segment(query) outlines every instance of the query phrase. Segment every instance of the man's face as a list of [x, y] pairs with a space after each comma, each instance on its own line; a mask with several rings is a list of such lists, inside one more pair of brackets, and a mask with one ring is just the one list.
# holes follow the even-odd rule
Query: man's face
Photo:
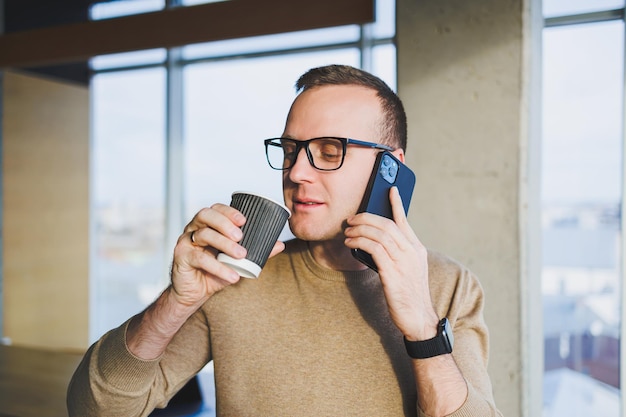
[[[292, 213], [289, 221], [292, 232], [298, 238], [309, 241], [319, 241], [337, 239], [343, 239], [343, 223], [345, 219], [356, 213], [365, 190], [378, 150], [351, 145], [348, 145], [343, 165], [337, 171], [319, 171], [310, 165], [305, 150], [301, 150], [294, 165], [283, 173], [283, 188], [285, 203]], [[379, 128], [382, 112], [375, 90], [357, 86], [323, 86], [313, 88], [302, 93], [297, 98], [291, 108], [283, 136], [298, 140], [327, 136], [342, 137], [374, 142], [380, 142]]]

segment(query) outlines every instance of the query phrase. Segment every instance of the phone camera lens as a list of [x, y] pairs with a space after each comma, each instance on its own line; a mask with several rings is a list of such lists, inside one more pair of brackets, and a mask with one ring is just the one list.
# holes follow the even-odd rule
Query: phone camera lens
[[395, 175], [396, 177], [398, 171], [398, 167], [396, 163], [393, 163], [389, 168], [389, 176], [395, 178]]

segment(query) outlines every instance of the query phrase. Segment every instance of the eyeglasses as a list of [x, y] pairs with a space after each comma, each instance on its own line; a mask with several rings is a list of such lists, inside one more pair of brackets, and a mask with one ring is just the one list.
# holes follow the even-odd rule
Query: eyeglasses
[[320, 137], [307, 140], [296, 140], [288, 138], [271, 138], [264, 141], [265, 145], [267, 161], [272, 168], [278, 170], [288, 170], [293, 166], [301, 149], [304, 148], [309, 161], [314, 168], [324, 171], [331, 171], [339, 169], [343, 164], [348, 144], [392, 151], [394, 149], [382, 144], [346, 138], [332, 137]]

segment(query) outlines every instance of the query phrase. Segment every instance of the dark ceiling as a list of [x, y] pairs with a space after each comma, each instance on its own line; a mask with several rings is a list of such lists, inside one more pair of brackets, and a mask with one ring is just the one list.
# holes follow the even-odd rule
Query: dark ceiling
[[[84, 22], [89, 20], [89, 6], [94, 3], [102, 1], [88, 0], [4, 0], [4, 32], [9, 33], [29, 30], [53, 26]], [[87, 61], [75, 63], [33, 68], [22, 68], [26, 70], [86, 85], [89, 81], [89, 71]]]
[[58, 1], [42, 0], [4, 0], [4, 14], [5, 18], [4, 27], [6, 33], [72, 23], [88, 21], [88, 13], [89, 5], [95, 1], [89, 0], [62, 0]]

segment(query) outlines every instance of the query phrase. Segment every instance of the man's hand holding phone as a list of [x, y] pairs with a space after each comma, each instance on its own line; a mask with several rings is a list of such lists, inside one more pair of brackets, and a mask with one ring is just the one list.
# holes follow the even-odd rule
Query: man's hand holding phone
[[346, 239], [345, 243], [348, 247], [360, 249], [370, 254], [376, 265], [383, 287], [392, 320], [403, 334], [416, 340], [426, 340], [425, 330], [436, 330], [438, 318], [432, 307], [428, 281], [428, 271], [427, 250], [414, 233], [407, 220], [398, 188], [392, 187], [389, 192], [393, 219], [367, 213], [361, 213], [351, 217], [347, 220], [349, 227], [345, 230]]

